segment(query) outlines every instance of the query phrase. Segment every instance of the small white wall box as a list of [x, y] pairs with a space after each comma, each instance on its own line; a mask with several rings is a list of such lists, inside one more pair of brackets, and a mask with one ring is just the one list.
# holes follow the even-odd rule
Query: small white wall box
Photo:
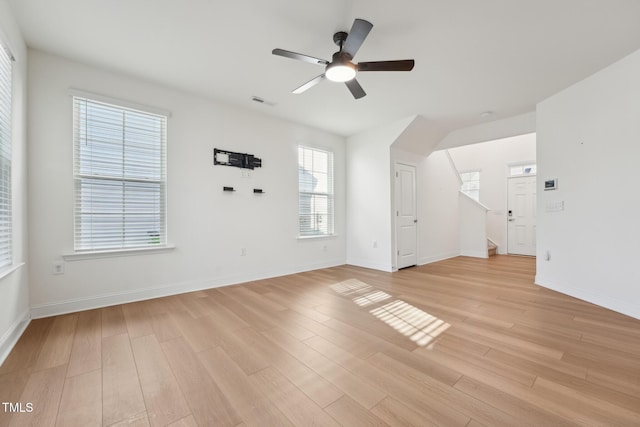
[[544, 191], [552, 190], [556, 190], [558, 185], [558, 181], [559, 180], [555, 179], [544, 180]]

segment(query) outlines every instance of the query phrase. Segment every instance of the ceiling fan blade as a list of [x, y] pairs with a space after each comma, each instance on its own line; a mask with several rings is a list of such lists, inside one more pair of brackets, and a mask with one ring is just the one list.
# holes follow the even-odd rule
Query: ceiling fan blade
[[329, 62], [325, 60], [317, 58], [307, 55], [285, 50], [281, 49], [273, 49], [272, 54], [289, 58], [306, 62], [313, 63], [311, 64], [327, 65]]
[[358, 63], [357, 67], [359, 71], [411, 71], [415, 65], [415, 61], [413, 59], [409, 60], [401, 60], [385, 61], [363, 62]]
[[366, 93], [360, 85], [355, 78], [345, 82], [346, 85], [356, 100], [366, 96]]
[[353, 25], [343, 46], [342, 47], [342, 52], [349, 54], [351, 58], [353, 58], [361, 46], [371, 30], [373, 26], [370, 22], [362, 19], [355, 19]]
[[294, 90], [292, 93], [296, 94], [300, 94], [304, 92], [312, 87], [316, 85], [325, 79], [325, 74], [322, 74], [302, 85]]

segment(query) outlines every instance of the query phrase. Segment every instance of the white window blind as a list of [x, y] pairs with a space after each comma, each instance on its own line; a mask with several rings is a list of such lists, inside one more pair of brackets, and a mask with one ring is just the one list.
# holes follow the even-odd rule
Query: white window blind
[[333, 156], [332, 152], [300, 146], [298, 152], [299, 171], [298, 175], [299, 183], [299, 233], [300, 237], [330, 235], [334, 233], [333, 208]]
[[131, 109], [78, 96], [73, 97], [74, 118], [75, 244], [75, 251], [110, 250], [151, 247], [166, 244], [166, 116]]
[[12, 173], [11, 134], [12, 116], [11, 118], [12, 104], [12, 57], [0, 44], [0, 269], [12, 265], [12, 195], [11, 191], [12, 183], [11, 181]]

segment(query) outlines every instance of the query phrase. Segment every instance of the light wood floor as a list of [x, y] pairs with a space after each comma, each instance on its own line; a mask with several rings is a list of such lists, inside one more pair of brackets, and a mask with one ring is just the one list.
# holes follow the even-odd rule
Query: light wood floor
[[500, 256], [488, 259], [459, 258], [389, 274], [346, 266], [33, 321], [0, 370], [0, 401], [33, 403], [32, 413], [8, 414], [0, 410], [0, 425], [68, 425], [237, 426], [318, 425], [510, 426], [595, 425], [640, 426], [640, 321], [533, 285], [534, 259]]

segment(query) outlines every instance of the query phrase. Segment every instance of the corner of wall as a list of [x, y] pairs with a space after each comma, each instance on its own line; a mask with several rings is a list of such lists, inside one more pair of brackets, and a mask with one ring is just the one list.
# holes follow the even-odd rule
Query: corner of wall
[[10, 272], [0, 279], [0, 343], [0, 363], [4, 360], [27, 326], [30, 318], [29, 299], [29, 283], [26, 263], [28, 251], [27, 224], [28, 219], [27, 208], [27, 130], [26, 126], [27, 102], [27, 48], [9, 2], [0, 1], [0, 39], [7, 44], [16, 60], [13, 67], [12, 126], [12, 180], [13, 234], [12, 238], [14, 265]]
[[441, 149], [450, 148], [483, 142], [491, 141], [514, 136], [527, 134], [536, 132], [536, 110], [523, 114], [493, 121], [452, 131], [442, 139], [436, 148]]
[[347, 160], [347, 263], [354, 265], [388, 271], [393, 270], [393, 259], [392, 255], [394, 248], [393, 238], [392, 199], [392, 175], [391, 147], [394, 142], [415, 119], [415, 115], [349, 137], [346, 144]]
[[[637, 186], [629, 171], [636, 171], [640, 150], [637, 142], [640, 138], [637, 116], [640, 106], [640, 49], [630, 55], [537, 104], [537, 149], [538, 171], [537, 243], [539, 253], [551, 252], [548, 262], [538, 256], [536, 282], [540, 285], [640, 319], [638, 304], [630, 304], [640, 300], [640, 274], [636, 266], [640, 229], [630, 219], [630, 214], [640, 209], [640, 199], [631, 195], [637, 194]], [[558, 189], [551, 191], [542, 191], [543, 182], [548, 179], [558, 179]]]
[[0, 366], [2, 365], [30, 323], [31, 318], [29, 309], [25, 309], [21, 314], [17, 316], [15, 320], [8, 328], [0, 338]]

